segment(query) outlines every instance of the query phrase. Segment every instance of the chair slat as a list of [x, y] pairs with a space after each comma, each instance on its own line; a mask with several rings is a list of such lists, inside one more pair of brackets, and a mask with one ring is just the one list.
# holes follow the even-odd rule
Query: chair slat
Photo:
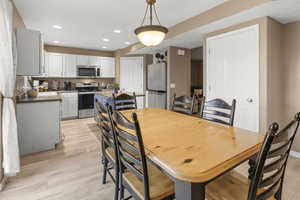
[[140, 154], [140, 153], [139, 149], [134, 146], [128, 142], [123, 142], [119, 144], [123, 147], [121, 148], [128, 149], [126, 150], [135, 154]]
[[229, 123], [223, 120], [211, 117], [209, 117], [205, 115], [203, 116], [205, 116], [204, 119], [214, 122], [220, 123], [223, 124], [228, 125]]
[[257, 200], [266, 200], [271, 197], [274, 196], [274, 195], [278, 190], [280, 186], [281, 182], [279, 179], [276, 183], [266, 190], [258, 195], [257, 198]]
[[229, 114], [224, 112], [213, 110], [206, 109], [204, 112], [204, 114], [205, 114], [215, 115], [227, 118], [230, 118], [232, 116]]
[[142, 165], [141, 161], [136, 158], [129, 153], [125, 150], [121, 148], [120, 147], [120, 152], [122, 157], [126, 159], [126, 160], [131, 162], [140, 167], [142, 167]]
[[125, 165], [125, 167], [133, 173], [141, 180], [143, 180], [143, 176], [144, 177], [142, 172], [138, 169], [125, 160], [123, 157], [120, 157], [120, 161], [121, 160], [123, 165]]
[[270, 151], [267, 157], [268, 158], [272, 158], [286, 154], [290, 146], [291, 140], [289, 140], [289, 141], [280, 146], [275, 149]]
[[279, 170], [271, 176], [267, 178], [262, 180], [259, 185], [260, 188], [265, 187], [266, 187], [279, 181], [279, 178], [280, 180], [284, 172], [284, 167], [280, 167], [282, 168]]
[[221, 99], [218, 98], [207, 102], [205, 102], [205, 107], [215, 107], [223, 109], [231, 110], [232, 108], [232, 106], [228, 104], [228, 103]]
[[127, 138], [127, 140], [131, 140], [136, 142], [137, 141], [137, 137], [136, 136], [125, 131], [117, 127], [116, 128], [116, 132], [117, 132], [119, 137], [121, 137], [126, 140]]
[[113, 116], [113, 119], [117, 124], [122, 126], [128, 129], [134, 130], [134, 128], [135, 128], [133, 123], [131, 122], [126, 118], [119, 112], [114, 112], [112, 118]]
[[193, 100], [191, 100], [193, 99], [187, 96], [181, 96], [174, 99], [176, 100], [174, 101], [183, 103], [187, 104], [191, 104]]
[[131, 105], [117, 105], [116, 108], [118, 110], [131, 109], [135, 109], [135, 107]]
[[275, 161], [271, 162], [271, 163], [266, 165], [265, 167], [264, 165], [263, 172], [263, 173], [267, 173], [281, 168], [285, 162], [287, 158], [288, 154], [285, 154], [285, 155], [281, 157]]
[[115, 104], [118, 105], [118, 104], [122, 104], [129, 103], [129, 104], [134, 103], [134, 99], [130, 99], [126, 100], [116, 100]]
[[295, 126], [296, 124], [294, 119], [293, 121], [292, 121], [283, 129], [275, 135], [273, 142], [273, 144], [275, 144], [290, 140], [290, 139], [293, 135], [294, 134], [289, 134], [290, 128], [291, 130], [292, 126]]

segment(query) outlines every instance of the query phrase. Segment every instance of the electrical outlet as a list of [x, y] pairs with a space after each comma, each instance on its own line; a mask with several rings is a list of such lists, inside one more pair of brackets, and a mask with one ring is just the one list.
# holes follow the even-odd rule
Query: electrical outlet
[[171, 89], [175, 89], [175, 85], [176, 87], [175, 83], [171, 83], [170, 86]]

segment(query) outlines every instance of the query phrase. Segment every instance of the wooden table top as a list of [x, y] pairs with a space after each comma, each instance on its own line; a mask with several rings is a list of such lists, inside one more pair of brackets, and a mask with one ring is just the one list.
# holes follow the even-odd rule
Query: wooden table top
[[206, 182], [216, 177], [242, 162], [246, 160], [259, 151], [263, 138], [256, 133], [241, 129], [222, 125], [200, 119], [196, 117], [181, 114], [161, 109], [151, 108], [152, 109], [133, 110], [121, 112], [129, 119], [131, 119], [131, 113], [136, 112], [140, 123], [144, 144], [148, 157], [157, 165], [170, 175], [179, 180], [190, 182]]

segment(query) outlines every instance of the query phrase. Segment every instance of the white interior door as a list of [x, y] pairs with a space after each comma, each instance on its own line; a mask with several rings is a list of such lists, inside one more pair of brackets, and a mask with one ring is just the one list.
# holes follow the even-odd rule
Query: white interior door
[[213, 37], [207, 39], [207, 66], [206, 71], [207, 75], [206, 94], [208, 100], [216, 98], [221, 98], [230, 103], [234, 98], [237, 100], [234, 126], [257, 132], [259, 131], [259, 25], [249, 27]]
[[143, 93], [144, 91], [144, 72], [143, 57], [122, 57], [120, 60], [120, 89], [123, 91], [128, 92]]

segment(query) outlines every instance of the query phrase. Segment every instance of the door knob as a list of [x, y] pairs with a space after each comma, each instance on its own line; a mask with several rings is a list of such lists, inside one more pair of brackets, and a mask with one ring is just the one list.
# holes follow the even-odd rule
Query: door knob
[[247, 98], [247, 100], [250, 104], [251, 103], [254, 101], [252, 98]]

